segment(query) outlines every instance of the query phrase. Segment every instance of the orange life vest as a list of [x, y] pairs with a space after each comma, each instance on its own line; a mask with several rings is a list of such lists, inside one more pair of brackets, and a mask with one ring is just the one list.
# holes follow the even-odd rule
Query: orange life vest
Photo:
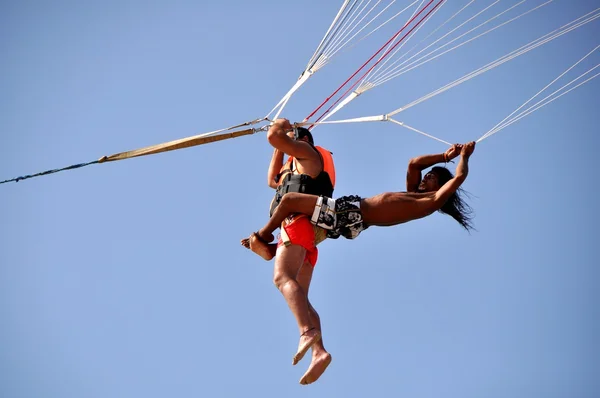
[[270, 214], [271, 216], [285, 194], [289, 192], [295, 192], [332, 197], [335, 185], [336, 176], [334, 162], [331, 152], [319, 146], [313, 146], [318, 152], [322, 160], [323, 170], [314, 178], [306, 174], [298, 174], [294, 168], [294, 158], [290, 156], [282, 168], [276, 178], [278, 185], [276, 192], [271, 204]]

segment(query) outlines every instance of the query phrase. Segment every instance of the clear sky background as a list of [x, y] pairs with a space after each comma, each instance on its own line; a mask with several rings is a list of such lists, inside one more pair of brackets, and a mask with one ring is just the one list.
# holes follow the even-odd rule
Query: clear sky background
[[[265, 184], [271, 150], [264, 133], [180, 151], [89, 167], [0, 186], [0, 396], [8, 398], [229, 397], [487, 397], [591, 398], [600, 396], [598, 281], [598, 179], [600, 78], [594, 80], [484, 141], [475, 149], [465, 187], [470, 193], [477, 231], [469, 234], [450, 218], [440, 214], [393, 228], [371, 228], [354, 241], [340, 240], [322, 242], [310, 296], [322, 319], [325, 345], [334, 359], [324, 376], [310, 387], [297, 384], [309, 363], [308, 355], [296, 368], [290, 364], [298, 342], [297, 326], [272, 281], [272, 265], [239, 246], [239, 240], [266, 222], [273, 191]], [[266, 115], [300, 75], [342, 2], [309, 0], [291, 2], [223, 0], [216, 2], [182, 1], [145, 2], [137, 0], [57, 2], [7, 1], [0, 3], [0, 180], [91, 160], [107, 155], [222, 128]], [[398, 120], [452, 143], [475, 140], [600, 43], [600, 24], [598, 20], [396, 116]], [[364, 94], [336, 115], [334, 120], [387, 113], [599, 7], [599, 0], [557, 0], [524, 18]], [[334, 196], [404, 190], [406, 165], [412, 156], [446, 151], [447, 146], [389, 122], [322, 126], [314, 130], [316, 142], [334, 152], [338, 182]], [[389, 32], [365, 41], [318, 72], [291, 100], [282, 115], [296, 122], [307, 116], [389, 37]], [[599, 50], [553, 86], [557, 88], [600, 62]], [[468, 2], [449, 0], [435, 21], [440, 22]], [[526, 0], [511, 16], [543, 2]], [[501, 0], [488, 17], [517, 2]], [[479, 0], [469, 15], [493, 2]]]

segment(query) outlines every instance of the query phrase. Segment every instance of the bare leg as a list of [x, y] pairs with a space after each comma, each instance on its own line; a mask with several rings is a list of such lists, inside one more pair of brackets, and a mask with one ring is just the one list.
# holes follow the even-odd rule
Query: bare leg
[[298, 350], [293, 359], [294, 365], [301, 360], [308, 349], [320, 339], [320, 331], [314, 328], [310, 318], [308, 300], [304, 290], [296, 280], [296, 276], [300, 269], [305, 257], [306, 251], [303, 247], [297, 245], [279, 246], [275, 260], [274, 275], [274, 283], [283, 295], [292, 313], [296, 319], [301, 337], [300, 340]]
[[313, 214], [318, 197], [319, 196], [299, 193], [286, 193], [283, 197], [270, 219], [262, 229], [258, 231], [258, 235], [264, 242], [268, 243], [274, 240], [273, 231], [280, 227], [280, 226], [285, 219], [292, 214], [304, 214], [310, 216]]
[[[324, 372], [331, 362], [332, 358], [330, 354], [325, 349], [322, 338], [312, 346], [312, 359], [309, 368], [300, 380], [300, 384], [306, 385], [317, 381]], [[313, 268], [309, 263], [305, 262], [301, 268], [297, 276], [297, 281], [303, 289], [307, 297], [309, 309], [310, 320], [316, 329], [322, 332], [320, 318], [317, 312], [308, 299], [308, 294], [313, 272]]]

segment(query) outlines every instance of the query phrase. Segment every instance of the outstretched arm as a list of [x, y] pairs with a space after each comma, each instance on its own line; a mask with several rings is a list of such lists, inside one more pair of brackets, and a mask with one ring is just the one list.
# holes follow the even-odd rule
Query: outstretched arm
[[461, 158], [457, 166], [455, 176], [447, 182], [436, 192], [434, 200], [437, 206], [441, 208], [458, 189], [466, 179], [469, 171], [468, 164], [469, 157], [473, 153], [475, 146], [475, 142], [471, 142], [464, 145], [461, 150]]
[[407, 171], [406, 182], [406, 188], [408, 192], [416, 192], [421, 181], [422, 177], [421, 172], [425, 169], [430, 167], [438, 163], [448, 162], [458, 156], [462, 147], [460, 144], [455, 144], [444, 153], [427, 155], [420, 156], [410, 159]]

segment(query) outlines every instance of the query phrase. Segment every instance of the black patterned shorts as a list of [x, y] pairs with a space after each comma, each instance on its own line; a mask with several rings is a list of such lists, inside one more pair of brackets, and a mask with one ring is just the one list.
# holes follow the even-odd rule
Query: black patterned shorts
[[367, 228], [363, 222], [362, 215], [360, 208], [361, 197], [355, 195], [351, 195], [334, 199], [322, 196], [318, 198], [311, 220], [312, 223], [328, 231], [328, 238], [336, 239], [342, 236], [348, 239], [355, 239], [361, 232]]

